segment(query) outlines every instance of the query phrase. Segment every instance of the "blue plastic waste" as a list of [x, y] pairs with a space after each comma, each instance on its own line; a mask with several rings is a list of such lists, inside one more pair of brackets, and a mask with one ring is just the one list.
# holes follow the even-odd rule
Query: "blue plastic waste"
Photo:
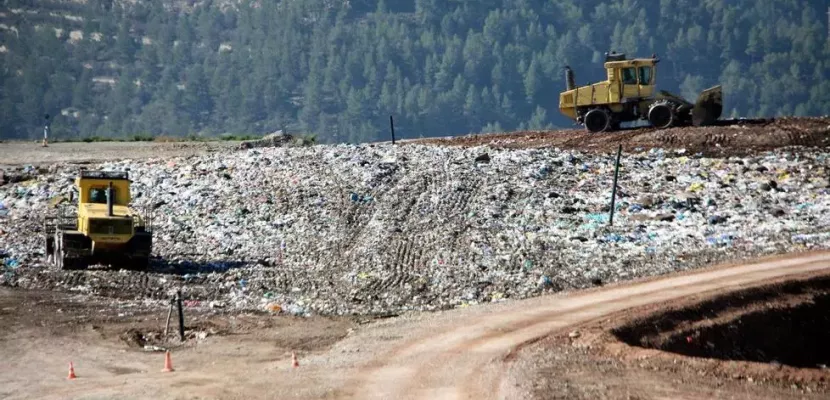
[[604, 222], [608, 222], [609, 218], [608, 214], [599, 214], [593, 213], [595, 214], [586, 214], [586, 218], [592, 221], [601, 223]]

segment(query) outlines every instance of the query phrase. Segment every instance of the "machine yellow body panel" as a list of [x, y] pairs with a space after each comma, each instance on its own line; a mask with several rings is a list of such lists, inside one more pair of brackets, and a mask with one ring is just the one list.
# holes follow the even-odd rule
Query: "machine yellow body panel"
[[147, 267], [152, 249], [152, 232], [138, 213], [129, 206], [131, 200], [130, 181], [126, 172], [106, 171], [82, 171], [75, 181], [75, 188], [77, 192], [77, 208], [74, 213], [58, 212], [57, 216], [48, 218], [44, 228], [46, 244], [46, 253], [52, 258], [59, 269], [82, 269], [93, 263], [125, 266], [142, 269]]
[[[604, 64], [606, 71], [606, 80], [578, 87], [574, 85], [573, 73], [568, 67], [568, 88], [560, 94], [559, 107], [561, 113], [569, 118], [581, 123], [591, 110], [600, 110], [603, 116], [595, 111], [592, 126], [585, 125], [590, 131], [602, 131], [618, 127], [619, 123], [639, 119], [655, 120], [657, 126], [666, 127], [676, 124], [687, 124], [702, 125], [709, 124], [720, 117], [722, 106], [722, 96], [720, 86], [713, 87], [701, 94], [696, 105], [667, 92], [656, 93], [656, 64], [660, 61], [655, 56], [648, 58], [625, 59], [625, 55], [612, 53]], [[650, 116], [654, 107], [661, 108], [657, 114]]]
[[[78, 230], [93, 240], [93, 246], [99, 249], [117, 247], [112, 245], [127, 243], [133, 237], [134, 213], [128, 206], [131, 199], [130, 182], [125, 180], [92, 179], [77, 177], [75, 183], [79, 193]], [[113, 204], [113, 215], [109, 216], [105, 195], [111, 182], [115, 194]], [[101, 229], [95, 229], [91, 221], [100, 222]]]
[[637, 100], [643, 97], [650, 97], [654, 94], [655, 59], [636, 59], [623, 61], [606, 62], [607, 80], [565, 91], [560, 94], [560, 109], [562, 113], [572, 118], [576, 119], [576, 107], [596, 105], [612, 105], [624, 102], [628, 99]]

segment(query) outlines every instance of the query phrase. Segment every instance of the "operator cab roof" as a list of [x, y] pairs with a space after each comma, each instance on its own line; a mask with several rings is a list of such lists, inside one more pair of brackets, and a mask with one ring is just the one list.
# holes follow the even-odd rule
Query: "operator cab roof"
[[621, 53], [612, 52], [605, 54], [605, 68], [619, 68], [641, 66], [651, 66], [660, 61], [654, 54], [651, 58], [644, 58], [626, 59], [625, 54]]
[[78, 178], [85, 179], [94, 179], [117, 180], [128, 180], [128, 172], [120, 171], [111, 171], [89, 170], [81, 170]]

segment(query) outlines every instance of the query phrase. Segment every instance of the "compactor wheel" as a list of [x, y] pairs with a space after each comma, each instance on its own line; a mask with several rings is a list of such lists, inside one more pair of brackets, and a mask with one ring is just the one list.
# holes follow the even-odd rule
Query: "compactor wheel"
[[65, 261], [66, 261], [63, 248], [63, 245], [60, 234], [56, 234], [53, 240], [53, 251], [52, 258], [56, 269], [61, 270], [65, 269]]
[[46, 258], [48, 262], [50, 258], [52, 258], [52, 262], [54, 262], [55, 247], [55, 243], [54, 236], [52, 235], [46, 235], [45, 240], [45, 258]]
[[611, 118], [607, 111], [603, 109], [596, 108], [589, 111], [585, 114], [584, 121], [584, 126], [589, 132], [598, 133], [609, 130], [611, 126]]
[[53, 247], [54, 251], [53, 256], [54, 264], [58, 270], [67, 270], [86, 269], [88, 266], [88, 261], [83, 258], [71, 257], [67, 256], [64, 245], [62, 234], [59, 232], [55, 235]]
[[672, 104], [664, 101], [660, 101], [653, 104], [649, 107], [648, 120], [651, 125], [659, 129], [664, 129], [673, 126], [675, 121], [675, 113]]

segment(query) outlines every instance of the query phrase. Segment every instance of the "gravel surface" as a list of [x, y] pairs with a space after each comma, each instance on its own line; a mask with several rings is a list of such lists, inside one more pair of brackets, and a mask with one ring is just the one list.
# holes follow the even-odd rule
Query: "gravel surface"
[[435, 310], [534, 295], [686, 269], [723, 260], [826, 246], [830, 241], [827, 153], [815, 151], [777, 151], [744, 157], [706, 158], [680, 150], [658, 150], [622, 156], [614, 226], [607, 224], [615, 156], [554, 149], [505, 149], [372, 144], [216, 151], [212, 153], [165, 159], [113, 161], [84, 167], [130, 171], [136, 208], [152, 210], [155, 235], [153, 271], [56, 271], [43, 264], [42, 218], [62, 196], [68, 197], [78, 165], [66, 164], [8, 169], [0, 193], [0, 264], [4, 270], [0, 283], [27, 288], [70, 290], [128, 300], [164, 299], [181, 286], [190, 306], [280, 310], [294, 314], [382, 314], [413, 310]]
[[113, 160], [120, 160], [124, 158], [136, 158], [191, 156], [240, 146], [238, 141], [188, 142], [95, 142], [91, 143], [79, 142], [68, 142], [50, 143], [47, 148], [42, 147], [40, 142], [0, 142], [0, 168], [25, 164], [37, 166], [46, 166], [59, 162], [88, 163], [96, 161]]

